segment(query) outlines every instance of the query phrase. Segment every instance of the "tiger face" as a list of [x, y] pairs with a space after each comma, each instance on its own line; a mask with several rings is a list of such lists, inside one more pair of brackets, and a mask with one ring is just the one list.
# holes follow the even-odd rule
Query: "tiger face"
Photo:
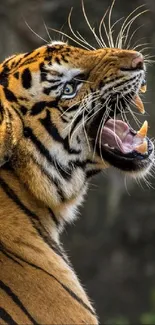
[[[2, 166], [8, 159], [15, 169], [19, 170], [31, 160], [41, 165], [55, 181], [65, 178], [68, 183], [73, 174], [72, 183], [75, 191], [79, 191], [88, 177], [111, 165], [123, 171], [133, 174], [147, 173], [152, 164], [154, 152], [153, 144], [147, 136], [147, 121], [137, 133], [125, 120], [126, 116], [125, 111], [131, 111], [130, 106], [132, 102], [136, 104], [138, 109], [143, 112], [144, 108], [138, 93], [145, 88], [145, 66], [143, 57], [139, 52], [112, 48], [106, 48], [90, 51], [74, 47], [61, 42], [55, 42], [29, 53], [13, 56], [0, 65], [0, 77], [1, 121], [1, 139], [2, 137], [0, 152]], [[78, 188], [76, 178], [81, 180]]]

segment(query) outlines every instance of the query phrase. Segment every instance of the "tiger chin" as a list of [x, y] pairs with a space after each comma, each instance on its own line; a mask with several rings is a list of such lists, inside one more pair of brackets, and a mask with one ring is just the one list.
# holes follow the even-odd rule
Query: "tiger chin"
[[139, 130], [134, 130], [127, 121], [126, 111], [132, 114], [132, 105], [135, 105], [138, 111], [144, 114], [144, 107], [140, 97], [140, 92], [145, 92], [146, 88], [144, 58], [139, 52], [114, 48], [105, 48], [89, 51], [81, 48], [77, 48], [61, 42], [55, 42], [37, 49], [29, 53], [16, 55], [5, 60], [0, 66], [0, 223], [0, 315], [1, 323], [22, 324], [99, 324], [95, 311], [71, 266], [60, 242], [59, 236], [66, 222], [70, 222], [75, 216], [77, 208], [81, 203], [86, 192], [89, 178], [109, 166], [113, 166], [126, 173], [133, 175], [147, 174], [153, 164], [154, 148], [152, 141], [147, 136], [148, 124], [146, 120]]

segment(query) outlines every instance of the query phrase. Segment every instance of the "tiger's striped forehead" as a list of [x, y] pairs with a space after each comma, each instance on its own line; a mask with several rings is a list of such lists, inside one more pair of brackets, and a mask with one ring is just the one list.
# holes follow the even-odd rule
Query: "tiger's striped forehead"
[[[37, 95], [37, 100], [49, 100], [46, 96], [59, 96], [60, 86], [58, 92], [58, 86], [64, 85], [65, 83], [81, 73], [86, 74], [86, 79], [94, 84], [94, 89], [106, 78], [117, 75], [121, 65], [129, 65], [129, 61], [131, 58], [132, 51], [120, 50], [121, 49], [106, 48], [90, 51], [74, 47], [62, 42], [54, 42], [46, 46], [43, 46], [29, 53], [12, 56], [3, 62], [0, 66], [0, 85], [4, 86], [4, 92], [1, 96], [2, 100], [6, 99], [12, 102], [16, 102], [22, 98], [33, 104], [34, 103]], [[87, 82], [87, 88], [89, 88], [89, 84]]]
[[11, 73], [12, 73], [18, 69], [19, 72], [22, 72], [23, 68], [27, 67], [31, 68], [33, 72], [38, 71], [40, 64], [44, 62], [45, 66], [46, 64], [51, 65], [52, 69], [54, 67], [53, 66], [57, 67], [56, 71], [61, 74], [63, 70], [61, 66], [68, 67], [68, 64], [69, 66], [74, 68], [79, 67], [79, 63], [81, 59], [88, 51], [70, 46], [64, 43], [65, 44], [56, 43], [54, 41], [54, 46], [53, 44], [45, 46], [43, 46], [31, 52], [24, 54], [15, 55], [7, 59], [2, 63], [0, 67], [0, 71], [3, 71], [4, 67], [5, 69], [5, 73], [7, 69], [7, 71], [11, 71]]
[[[25, 54], [15, 55], [9, 58], [3, 62], [0, 66], [0, 84], [2, 83], [2, 79], [10, 72], [11, 76], [14, 76], [17, 80], [20, 73], [22, 73], [24, 69], [29, 68], [33, 72], [37, 72], [44, 65], [46, 68], [47, 64], [49, 69], [51, 65], [51, 71], [59, 75], [69, 73], [74, 75], [73, 76], [77, 73], [76, 69], [84, 70], [88, 71], [93, 69], [97, 64], [98, 68], [104, 65], [104, 61], [107, 65], [111, 61], [114, 69], [119, 63], [120, 59], [123, 64], [128, 61], [132, 51], [123, 50], [111, 48], [106, 48], [90, 51], [79, 48], [74, 47], [62, 42], [54, 42], [46, 46], [43, 46], [31, 52]], [[68, 68], [71, 70], [68, 73]]]

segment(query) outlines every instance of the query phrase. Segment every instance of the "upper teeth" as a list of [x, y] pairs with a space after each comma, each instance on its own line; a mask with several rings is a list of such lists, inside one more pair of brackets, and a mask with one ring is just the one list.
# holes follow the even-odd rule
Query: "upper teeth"
[[142, 93], [145, 93], [147, 89], [146, 84], [142, 84], [140, 90]]
[[147, 136], [148, 128], [148, 123], [149, 122], [145, 121], [140, 129], [137, 133], [139, 135], [144, 138], [145, 137]]
[[134, 102], [138, 109], [143, 115], [145, 112], [144, 106], [142, 101], [138, 94], [134, 97]]

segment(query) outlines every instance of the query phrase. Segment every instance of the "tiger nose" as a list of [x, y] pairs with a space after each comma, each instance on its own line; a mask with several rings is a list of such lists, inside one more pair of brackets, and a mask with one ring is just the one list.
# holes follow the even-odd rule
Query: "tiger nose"
[[131, 64], [132, 66], [132, 68], [136, 69], [140, 69], [144, 70], [144, 59], [142, 54], [138, 53], [136, 57], [134, 58], [133, 59]]

